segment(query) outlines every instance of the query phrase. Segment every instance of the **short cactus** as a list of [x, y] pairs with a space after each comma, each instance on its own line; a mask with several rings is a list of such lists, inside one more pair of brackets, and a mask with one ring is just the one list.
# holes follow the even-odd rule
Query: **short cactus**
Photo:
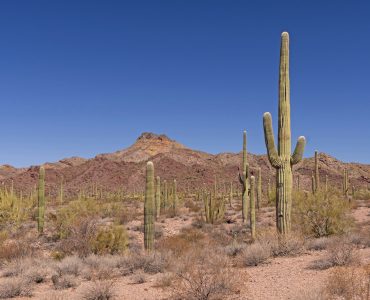
[[43, 234], [44, 228], [44, 224], [45, 204], [45, 170], [43, 166], [41, 166], [39, 170], [38, 189], [38, 215], [37, 219], [38, 223], [38, 230], [39, 234]]
[[161, 203], [161, 187], [160, 178], [158, 175], [156, 178], [156, 188], [155, 199], [155, 203], [156, 215], [155, 213], [156, 219], [158, 219], [160, 215]]
[[256, 199], [255, 194], [255, 177], [253, 176], [251, 176], [250, 187], [250, 220], [251, 234], [252, 240], [255, 240], [256, 236], [256, 220], [255, 203]]
[[243, 147], [242, 168], [242, 173], [241, 175], [239, 171], [239, 180], [242, 186], [242, 218], [243, 222], [247, 222], [248, 210], [248, 202], [249, 182], [249, 167], [247, 159], [247, 148], [246, 144], [247, 140], [246, 131], [244, 131], [243, 134]]
[[271, 114], [267, 112], [263, 117], [265, 140], [269, 160], [271, 164], [276, 170], [276, 220], [279, 233], [286, 234], [290, 232], [291, 228], [292, 187], [293, 186], [292, 167], [302, 160], [305, 144], [305, 139], [303, 136], [299, 137], [294, 153], [291, 156], [291, 139], [290, 116], [290, 93], [289, 70], [289, 36], [287, 32], [283, 32], [281, 38], [280, 61], [279, 86], [279, 106], [278, 129], [278, 147], [276, 150], [273, 131]]
[[176, 179], [174, 179], [173, 184], [173, 193], [172, 198], [173, 196], [172, 203], [173, 201], [172, 205], [174, 214], [176, 215], [177, 209], [178, 196], [177, 193], [177, 183]]
[[260, 207], [262, 199], [262, 181], [261, 168], [259, 167], [257, 171], [257, 193], [256, 204], [258, 211], [260, 208]]
[[315, 151], [314, 161], [315, 169], [315, 175], [314, 173], [315, 181], [315, 192], [317, 192], [320, 188], [319, 170], [318, 153], [318, 151]]
[[149, 251], [149, 252], [153, 250], [154, 240], [154, 216], [155, 212], [154, 211], [155, 207], [154, 190], [155, 186], [154, 179], [154, 167], [153, 162], [149, 161], [146, 166], [146, 188], [145, 192], [144, 213], [144, 246], [145, 250]]

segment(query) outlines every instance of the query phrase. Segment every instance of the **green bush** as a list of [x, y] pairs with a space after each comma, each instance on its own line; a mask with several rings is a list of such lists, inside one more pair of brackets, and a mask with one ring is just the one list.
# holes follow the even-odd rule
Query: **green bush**
[[348, 200], [344, 199], [336, 190], [329, 190], [329, 192], [318, 191], [315, 195], [309, 193], [295, 192], [293, 196], [293, 213], [292, 217], [294, 225], [305, 235], [316, 237], [328, 236], [334, 234], [339, 234], [349, 232], [353, 224], [353, 220], [350, 214], [351, 206]]
[[128, 244], [128, 237], [127, 233], [125, 229], [122, 225], [112, 225], [110, 226], [99, 229], [95, 238], [92, 242], [92, 249], [93, 253], [98, 254], [109, 254], [122, 253], [127, 248]]

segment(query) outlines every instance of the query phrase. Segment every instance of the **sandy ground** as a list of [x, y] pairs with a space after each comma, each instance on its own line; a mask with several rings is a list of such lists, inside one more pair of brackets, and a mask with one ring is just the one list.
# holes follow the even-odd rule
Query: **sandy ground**
[[[271, 259], [265, 264], [255, 267], [251, 267], [238, 269], [241, 284], [240, 289], [240, 293], [230, 299], [266, 300], [293, 299], [303, 299], [305, 295], [309, 295], [312, 291], [319, 290], [325, 283], [329, 270], [315, 270], [309, 267], [313, 262], [323, 257], [326, 253], [325, 249], [324, 251], [309, 251], [305, 254], [297, 257], [282, 257]], [[168, 299], [170, 295], [168, 291], [154, 286], [161, 273], [154, 275], [146, 275], [147, 282], [140, 284], [134, 284], [131, 276], [118, 278], [115, 283], [116, 291], [119, 299], [142, 300], [151, 300]], [[34, 299], [81, 299], [80, 293], [89, 283], [84, 282], [78, 288], [60, 292], [49, 292], [53, 289], [51, 283], [38, 285], [34, 292]], [[178, 233], [181, 228], [191, 223], [191, 218], [185, 218], [175, 217], [157, 223], [162, 227], [164, 236], [170, 236]], [[370, 209], [359, 200], [359, 205], [353, 212], [353, 216], [358, 224], [369, 224], [370, 218]], [[370, 263], [370, 248], [357, 250], [361, 258], [364, 263]], [[265, 217], [271, 218], [274, 214], [270, 207], [262, 210]], [[139, 230], [131, 233], [133, 239], [142, 239], [142, 234]], [[134, 221], [129, 224], [130, 227], [140, 226], [140, 221]], [[62, 298], [57, 297], [61, 292], [65, 296]], [[27, 298], [17, 298], [20, 299], [29, 299]]]

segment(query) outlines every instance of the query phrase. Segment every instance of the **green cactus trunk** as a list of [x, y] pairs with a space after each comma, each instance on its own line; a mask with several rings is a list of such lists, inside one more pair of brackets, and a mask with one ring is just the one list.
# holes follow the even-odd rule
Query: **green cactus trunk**
[[257, 200], [256, 205], [257, 203], [257, 208], [259, 211], [262, 200], [262, 183], [261, 168], [258, 168], [257, 175]]
[[312, 194], [315, 194], [316, 192], [316, 183], [314, 175], [312, 175], [311, 178], [311, 184]]
[[63, 177], [60, 184], [59, 199], [61, 206], [63, 203], [64, 192], [63, 185]]
[[165, 211], [168, 203], [168, 187], [167, 182], [165, 179], [163, 183], [164, 184], [163, 191], [163, 208]]
[[242, 186], [242, 217], [243, 223], [247, 222], [248, 212], [248, 201], [249, 181], [248, 183], [249, 177], [249, 167], [247, 159], [247, 144], [246, 146], [247, 140], [246, 131], [244, 131], [243, 134], [243, 147], [242, 168], [242, 174], [239, 173], [239, 180]]
[[319, 190], [320, 186], [319, 172], [318, 157], [318, 151], [315, 151], [315, 192], [317, 192]]
[[251, 176], [250, 187], [250, 220], [251, 234], [252, 240], [255, 240], [256, 236], [256, 221], [255, 202], [255, 177], [253, 176]]
[[280, 61], [279, 86], [279, 106], [278, 129], [278, 149], [276, 149], [274, 139], [271, 114], [265, 113], [263, 119], [266, 146], [270, 163], [276, 170], [276, 212], [277, 228], [280, 234], [286, 234], [290, 232], [291, 228], [292, 187], [293, 186], [292, 167], [302, 160], [303, 153], [305, 145], [305, 138], [301, 136], [298, 140], [294, 153], [291, 156], [291, 136], [290, 113], [290, 93], [289, 70], [289, 36], [287, 32], [283, 32], [281, 38]]
[[173, 200], [172, 198], [173, 202], [173, 206], [172, 204], [173, 210], [173, 212], [176, 216], [177, 210], [177, 204], [178, 200], [177, 191], [177, 183], [176, 179], [174, 179], [173, 184], [173, 196], [172, 194]]
[[155, 186], [154, 179], [154, 167], [153, 162], [149, 161], [146, 167], [146, 188], [145, 192], [144, 213], [144, 248], [149, 252], [153, 250], [154, 242], [154, 211], [155, 207], [154, 190]]
[[43, 234], [44, 229], [44, 225], [45, 205], [45, 171], [44, 167], [41, 166], [39, 170], [38, 189], [38, 218], [37, 216], [38, 224], [38, 230], [39, 234]]
[[229, 204], [230, 208], [232, 208], [233, 194], [233, 184], [231, 181], [230, 185], [230, 189], [229, 200]]
[[325, 193], [329, 192], [328, 191], [328, 175], [326, 175], [325, 178]]
[[160, 182], [160, 178], [161, 177], [157, 176], [156, 181], [156, 188], [155, 201], [156, 215], [156, 219], [158, 219], [160, 215], [161, 201], [161, 191], [160, 186], [161, 188]]

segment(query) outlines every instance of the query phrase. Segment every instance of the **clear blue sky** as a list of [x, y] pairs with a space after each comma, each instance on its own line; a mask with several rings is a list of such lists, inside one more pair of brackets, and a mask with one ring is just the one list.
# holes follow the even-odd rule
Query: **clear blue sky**
[[248, 131], [248, 148], [251, 153], [265, 153], [262, 120], [263, 112], [270, 111], [273, 115], [273, 123], [277, 125], [277, 99], [280, 32], [289, 30], [291, 43], [291, 95], [293, 144], [299, 135], [305, 135], [308, 141], [305, 156], [311, 156], [315, 149], [329, 153], [344, 161], [370, 162], [370, 1], [204, 1], [200, 0], [94, 1], [5, 0], [0, 2], [0, 126], [1, 130], [0, 163], [7, 163], [17, 166], [26, 166], [73, 156], [91, 157], [99, 153], [116, 151], [130, 145], [142, 131], [164, 133], [190, 147], [213, 153], [241, 150], [243, 128]]

